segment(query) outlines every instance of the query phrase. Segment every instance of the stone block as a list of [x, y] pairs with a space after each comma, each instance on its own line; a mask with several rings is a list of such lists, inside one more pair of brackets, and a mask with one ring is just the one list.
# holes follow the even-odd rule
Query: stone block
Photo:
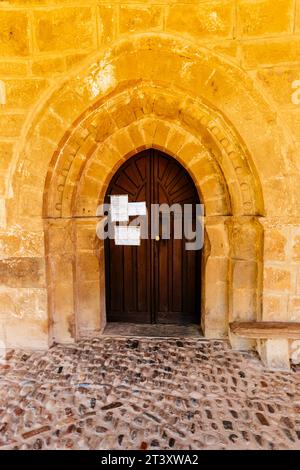
[[79, 329], [83, 334], [89, 331], [99, 331], [101, 326], [100, 321], [100, 298], [99, 277], [96, 281], [88, 282], [81, 282], [78, 288], [78, 311], [80, 312], [78, 320], [78, 325]]
[[57, 8], [48, 10], [34, 11], [34, 30], [37, 47], [40, 52], [59, 51], [65, 51], [69, 49], [91, 49], [95, 47], [96, 43], [96, 19], [93, 15], [90, 7], [79, 6], [80, 8], [71, 7]]
[[289, 317], [290, 321], [299, 322], [300, 322], [300, 295], [296, 296], [292, 296], [290, 299], [289, 310]]
[[238, 289], [251, 288], [257, 285], [258, 272], [258, 267], [256, 261], [233, 260], [232, 263], [232, 271], [233, 285], [233, 289]]
[[51, 296], [53, 300], [53, 312], [55, 312], [55, 317], [52, 319], [53, 323], [53, 336], [55, 341], [63, 343], [71, 343], [75, 341], [76, 335], [74, 308], [73, 283], [64, 284], [66, 283], [56, 283], [51, 290]]
[[300, 271], [299, 269], [297, 274], [296, 278], [297, 276], [296, 287], [296, 292], [299, 296], [300, 294]]
[[[285, 106], [292, 104], [292, 96], [296, 90], [292, 86], [293, 82], [299, 79], [299, 72], [298, 68], [289, 68], [285, 66], [280, 67], [268, 68], [257, 70], [256, 76], [266, 90], [272, 97], [272, 98], [277, 104]], [[285, 113], [289, 110], [286, 108]]]
[[98, 280], [99, 276], [99, 260], [93, 252], [87, 253], [89, 252], [82, 252], [84, 253], [79, 253], [76, 259], [76, 270], [79, 282], [94, 281]]
[[47, 253], [52, 253], [58, 255], [64, 253], [73, 253], [73, 244], [75, 240], [73, 233], [73, 226], [72, 221], [68, 220], [58, 220], [56, 221], [48, 221], [47, 229], [47, 239], [46, 243]]
[[153, 111], [156, 116], [164, 118], [174, 119], [178, 117], [181, 105], [180, 101], [175, 98], [168, 95], [161, 95], [163, 94], [156, 96], [153, 103]]
[[156, 132], [157, 124], [157, 122], [153, 119], [149, 118], [145, 118], [142, 122], [142, 129], [144, 137], [144, 142], [147, 147], [151, 147], [153, 144], [154, 137]]
[[223, 196], [221, 195], [226, 196], [226, 189], [223, 182], [220, 177], [216, 176], [212, 176], [212, 177], [207, 179], [202, 183], [200, 183], [202, 194], [212, 198], [217, 197]]
[[212, 257], [220, 257], [225, 256], [229, 254], [229, 250], [228, 237], [226, 230], [223, 224], [221, 223], [218, 225], [208, 225], [205, 221], [205, 227], [208, 235], [210, 247], [211, 253], [210, 251]]
[[142, 126], [139, 124], [140, 125], [134, 124], [133, 124], [128, 127], [128, 131], [131, 139], [136, 149], [139, 149], [143, 147], [144, 145], [144, 138], [142, 130]]
[[179, 158], [183, 161], [185, 166], [189, 166], [191, 163], [191, 168], [193, 172], [200, 172], [201, 168], [205, 176], [205, 171], [209, 172], [213, 172], [213, 168], [203, 157], [204, 149], [200, 143], [196, 141], [189, 141], [184, 144], [181, 148], [178, 153]]
[[[285, 110], [284, 115], [286, 122], [286, 123], [293, 134], [296, 141], [299, 142], [300, 140], [299, 125], [300, 127], [300, 111], [298, 106], [294, 106], [295, 109], [289, 109]], [[289, 105], [289, 102], [285, 103]], [[292, 92], [290, 95], [292, 96]]]
[[260, 0], [256, 2], [252, 0], [243, 0], [238, 3], [238, 32], [242, 37], [253, 36], [273, 36], [282, 33], [287, 33], [292, 32], [294, 9], [294, 4], [293, 0], [265, 0]]
[[201, 154], [196, 154], [195, 157], [199, 156], [198, 160], [197, 158], [191, 161], [191, 163], [189, 167], [194, 175], [196, 180], [200, 180], [210, 176], [217, 175], [217, 171], [216, 171], [214, 162], [213, 161], [206, 158], [201, 157]]
[[60, 74], [66, 71], [66, 62], [64, 57], [54, 57], [56, 58], [51, 58], [37, 59], [33, 60], [31, 68], [33, 76], [43, 77], [47, 77], [55, 75]]
[[291, 284], [291, 275], [290, 271], [273, 267], [266, 267], [264, 270], [264, 288], [268, 290], [279, 291], [289, 291]]
[[[85, 198], [89, 198], [95, 202], [94, 206], [96, 203], [97, 198], [98, 198], [101, 187], [98, 180], [96, 180], [90, 177], [86, 177], [85, 180], [85, 184], [82, 190], [80, 195], [81, 199]], [[88, 214], [88, 213], [85, 215], [94, 215], [94, 213], [92, 214]]]
[[38, 127], [37, 127], [39, 131], [41, 136], [47, 136], [47, 138], [52, 140], [55, 145], [64, 135], [65, 131], [64, 123], [55, 115], [49, 111], [45, 115], [40, 121]]
[[25, 60], [11, 61], [13, 60], [3, 60], [3, 57], [0, 61], [0, 75], [1, 79], [7, 78], [24, 77], [28, 74], [29, 64], [29, 62]]
[[[154, 144], [159, 147], [163, 149], [165, 149], [165, 147], [168, 136], [170, 129], [169, 125], [168, 125], [163, 121], [158, 121], [154, 137]], [[131, 137], [131, 133], [129, 130], [130, 135]]]
[[77, 250], [81, 251], [85, 250], [90, 251], [94, 249], [97, 241], [96, 234], [96, 228], [97, 222], [96, 220], [93, 224], [89, 225], [85, 223], [86, 224], [77, 224], [76, 237], [76, 246]]
[[182, 34], [187, 33], [197, 38], [228, 38], [232, 37], [233, 31], [233, 3], [226, 0], [217, 1], [201, 2], [201, 4], [193, 5], [187, 5], [184, 3], [177, 3], [173, 5], [170, 5], [166, 19], [166, 27], [167, 31], [174, 31]]
[[[20, 199], [20, 205], [19, 203], [20, 210], [24, 214], [29, 218], [34, 217], [42, 217], [42, 206], [43, 196], [42, 191], [37, 191], [33, 189], [29, 186], [23, 186], [22, 193]], [[32, 186], [41, 186], [39, 179], [31, 175], [27, 175], [31, 177], [30, 178], [29, 185], [32, 181], [38, 184], [32, 184]]]
[[295, 27], [295, 31], [298, 32], [300, 31], [300, 1], [298, 0], [296, 0], [296, 10]]
[[[288, 179], [281, 176], [279, 176], [268, 180], [264, 182], [264, 186], [265, 206], [267, 212], [269, 216], [277, 217], [280, 215], [286, 216], [287, 215], [292, 215], [292, 203], [290, 195], [290, 189], [288, 183]], [[276, 203], [273, 202], [276, 201]]]
[[288, 295], [279, 294], [277, 295], [264, 295], [263, 300], [263, 306], [262, 319], [265, 321], [289, 321], [288, 306]]
[[233, 334], [229, 331], [229, 338], [230, 344], [232, 349], [236, 351], [247, 351], [254, 350], [256, 347], [256, 341], [252, 339], [242, 338], [238, 336]]
[[236, 41], [227, 41], [226, 43], [219, 45], [213, 45], [212, 48], [214, 51], [224, 56], [229, 56], [231, 59], [234, 58], [238, 57], [238, 43], [237, 45]]
[[257, 316], [257, 292], [255, 288], [236, 288], [234, 285], [232, 293], [232, 306], [230, 316], [230, 321], [247, 321], [256, 320]]
[[0, 56], [24, 56], [29, 54], [29, 25], [27, 12], [23, 11], [8, 11], [1, 9], [0, 12]]
[[[223, 313], [228, 311], [228, 284], [225, 282], [216, 282], [210, 283], [206, 281], [203, 290], [203, 310], [204, 314], [201, 321], [205, 336], [209, 338], [224, 337], [227, 335], [227, 330], [228, 326], [226, 322], [226, 317]], [[219, 336], [216, 336], [216, 332], [219, 332]]]
[[62, 120], [66, 122], [67, 127], [69, 122], [69, 124], [73, 123], [74, 119], [83, 112], [87, 105], [87, 100], [83, 97], [79, 96], [73, 89], [66, 86], [63, 90], [59, 90], [53, 97], [52, 102], [52, 107], [59, 116], [61, 116]]
[[25, 231], [27, 230], [21, 228], [17, 225], [7, 227], [6, 233], [1, 233], [0, 238], [0, 251], [2, 259], [7, 258], [15, 258], [22, 257], [35, 258], [39, 258], [44, 256], [44, 236], [43, 232]]
[[120, 129], [114, 136], [114, 144], [116, 148], [120, 155], [125, 156], [126, 156], [133, 153], [135, 149], [134, 145], [132, 141], [129, 133], [127, 129]]
[[[9, 167], [12, 160], [13, 154], [13, 143], [4, 141], [5, 142], [0, 142], [0, 171], [6, 171]], [[5, 133], [6, 123], [6, 116], [1, 116], [0, 114], [0, 133]], [[8, 116], [8, 120], [9, 122], [9, 118]], [[1, 125], [2, 122], [2, 127]]]
[[296, 340], [294, 341], [290, 341], [290, 352], [291, 362], [294, 364], [300, 364], [300, 340]]
[[11, 287], [41, 287], [45, 286], [45, 267], [43, 258], [7, 258], [9, 259], [0, 260], [0, 284]]
[[99, 5], [98, 10], [99, 22], [98, 27], [100, 44], [109, 44], [113, 41], [116, 27], [116, 10], [114, 6], [106, 5]]
[[233, 223], [230, 222], [229, 226], [230, 230], [232, 255], [233, 259], [254, 260], [259, 260], [262, 256], [261, 252], [262, 244], [262, 227], [259, 222], [255, 219], [245, 217], [239, 219], [233, 220]]
[[70, 254], [64, 253], [62, 254], [49, 254], [48, 258], [49, 278], [48, 276], [49, 283], [53, 285], [59, 283], [57, 284], [63, 283], [61, 284], [68, 282], [73, 283], [73, 256]]
[[[5, 137], [15, 137], [19, 136], [23, 124], [25, 120], [24, 114], [18, 114], [12, 113], [14, 114], [0, 115], [0, 136]], [[0, 170], [9, 163], [12, 156], [12, 144], [7, 142], [0, 142]]]
[[257, 66], [267, 66], [295, 62], [297, 64], [300, 52], [300, 39], [273, 39], [271, 40], [264, 40], [252, 42], [246, 42], [241, 45], [242, 59], [242, 65], [247, 68], [257, 68]]
[[96, 142], [102, 142], [108, 137], [116, 130], [116, 126], [115, 122], [111, 119], [110, 115], [106, 111], [102, 111], [100, 115], [100, 120], [98, 115], [97, 117], [97, 128], [95, 138]]
[[294, 239], [293, 248], [293, 253], [292, 257], [293, 261], [299, 262], [300, 260], [300, 236], [296, 236]]
[[47, 350], [50, 344], [48, 330], [48, 319], [34, 319], [34, 320], [25, 318], [23, 319], [10, 318], [5, 325], [6, 348], [16, 348], [34, 350], [34, 349], [41, 350]]
[[271, 229], [267, 229], [265, 233], [264, 244], [264, 259], [267, 261], [284, 261], [286, 258], [287, 235], [282, 233], [279, 229], [273, 228]]
[[66, 63], [66, 69], [69, 70], [73, 67], [76, 66], [78, 66], [79, 63], [84, 61], [88, 54], [88, 52], [85, 52], [81, 53], [75, 53], [68, 55], [65, 57]]
[[127, 33], [140, 31], [144, 31], [148, 29], [153, 29], [157, 28], [162, 27], [162, 8], [157, 5], [120, 5], [119, 28], [120, 33]]
[[39, 319], [45, 321], [48, 319], [47, 302], [47, 293], [45, 288], [26, 288], [1, 286], [0, 299], [1, 311], [0, 316], [5, 319], [15, 318], [16, 319], [21, 319], [25, 318], [30, 319], [33, 323]]
[[0, 198], [3, 200], [5, 200], [7, 196], [8, 183], [9, 179], [9, 175], [8, 170], [4, 171], [1, 171], [0, 169]]
[[206, 263], [206, 276], [205, 280], [207, 283], [211, 283], [211, 286], [215, 282], [227, 282], [229, 274], [229, 262], [228, 258], [222, 257], [217, 257], [215, 258], [210, 256]]
[[280, 370], [290, 370], [289, 353], [289, 344], [288, 340], [284, 339], [269, 339], [267, 340], [262, 340], [260, 349], [259, 347], [261, 357], [264, 363], [269, 369]]
[[21, 80], [14, 80], [12, 79], [6, 80], [6, 106], [12, 108], [18, 108], [25, 109], [31, 107], [36, 101], [43, 91], [47, 85], [47, 81], [43, 79], [30, 79], [26, 78]]
[[205, 204], [205, 214], [211, 216], [221, 215], [225, 215], [229, 214], [228, 203], [227, 199], [223, 197], [219, 197], [218, 199], [212, 200], [203, 201]]

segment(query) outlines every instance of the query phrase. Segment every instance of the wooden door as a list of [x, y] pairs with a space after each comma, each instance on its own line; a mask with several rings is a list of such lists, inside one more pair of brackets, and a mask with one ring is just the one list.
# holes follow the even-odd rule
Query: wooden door
[[162, 239], [161, 227], [159, 227], [159, 240], [151, 239], [150, 221], [151, 204], [180, 204], [189, 203], [194, 205], [199, 203], [197, 191], [191, 177], [186, 171], [176, 160], [161, 152], [153, 149], [149, 149], [138, 154], [126, 161], [112, 179], [106, 194], [106, 202], [109, 202], [109, 195], [128, 194], [129, 202], [146, 201], [148, 212], [148, 239], [143, 239], [140, 246], [116, 246], [113, 240], [106, 239], [105, 244], [106, 278], [106, 305], [108, 322], [113, 321], [139, 323], [165, 323], [169, 324], [200, 323], [200, 251], [187, 251], [185, 247], [186, 239], [173, 239], [173, 223], [171, 223], [171, 237], [167, 240]]

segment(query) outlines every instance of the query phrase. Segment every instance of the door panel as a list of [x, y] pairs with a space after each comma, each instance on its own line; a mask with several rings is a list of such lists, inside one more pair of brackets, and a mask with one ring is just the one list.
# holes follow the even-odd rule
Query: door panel
[[174, 239], [174, 217], [171, 218], [171, 238], [167, 240], [150, 240], [150, 211], [152, 203], [160, 204], [165, 203], [169, 205], [189, 203], [194, 204], [199, 203], [198, 195], [192, 179], [186, 171], [176, 160], [157, 150], [151, 149], [142, 152], [128, 160], [119, 170], [113, 178], [107, 191], [106, 202], [109, 202], [109, 195], [118, 194], [128, 194], [129, 202], [140, 201], [146, 201], [149, 217], [148, 232], [149, 236], [147, 240], [141, 240], [141, 245], [137, 247], [131, 246], [116, 246], [113, 240], [105, 240], [106, 266], [106, 291], [107, 317], [108, 321], [114, 321], [140, 323], [181, 323], [200, 322], [200, 251], [185, 251], [185, 240]]
[[[141, 240], [141, 245], [137, 247], [133, 246], [116, 246], [113, 240], [106, 239], [105, 244], [106, 274], [106, 298], [107, 320], [112, 321], [140, 323], [151, 323], [152, 318], [151, 297], [151, 277], [149, 274], [151, 271], [151, 243], [147, 240]], [[150, 191], [151, 187], [150, 170], [150, 162], [147, 152], [142, 152], [134, 157], [124, 164], [113, 178], [108, 189], [105, 202], [109, 203], [109, 195], [115, 195], [128, 194], [129, 202], [150, 201]], [[115, 295], [119, 295], [120, 299], [116, 300]], [[114, 263], [116, 258], [117, 264]]]

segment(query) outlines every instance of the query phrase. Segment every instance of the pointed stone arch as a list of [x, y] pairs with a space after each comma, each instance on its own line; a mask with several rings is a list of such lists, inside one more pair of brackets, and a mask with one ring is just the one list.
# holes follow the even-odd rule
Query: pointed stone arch
[[[249, 164], [244, 144], [240, 142], [228, 123], [202, 103], [193, 100], [180, 92], [167, 93], [160, 88], [148, 85], [131, 87], [84, 114], [62, 140], [55, 153], [48, 171], [44, 195], [44, 217], [46, 221], [46, 234], [49, 248], [53, 239], [60, 240], [54, 250], [48, 249], [48, 268], [50, 308], [55, 340], [68, 341], [101, 329], [105, 323], [104, 253], [102, 243], [95, 239], [96, 222], [95, 217], [98, 204], [102, 202], [111, 177], [126, 159], [143, 149], [154, 147], [174, 156], [187, 168], [194, 180], [205, 207], [207, 244], [204, 251], [202, 326], [207, 337], [223, 337], [227, 335], [228, 323], [241, 297], [248, 297], [248, 304], [239, 309], [239, 315], [254, 318], [259, 314], [259, 287], [256, 275], [261, 269], [260, 251], [261, 239], [258, 217], [263, 210], [259, 183]], [[232, 233], [236, 234], [242, 221], [244, 230], [248, 226], [249, 242], [253, 242], [252, 232], [255, 228], [254, 241], [259, 250], [245, 253], [239, 252], [239, 237], [235, 236], [235, 253], [239, 262], [235, 260], [231, 245]], [[249, 274], [240, 290], [235, 290], [233, 284], [244, 269]], [[60, 307], [61, 289], [68, 293], [63, 298], [71, 299], [69, 309], [64, 304]], [[57, 275], [63, 268], [65, 273], [63, 282]], [[174, 113], [170, 116], [166, 110], [171, 108]], [[70, 241], [69, 246], [65, 241], [66, 234]]]
[[[285, 181], [276, 177], [288, 169], [288, 157], [281, 152], [280, 139], [282, 135], [274, 114], [255, 87], [255, 83], [239, 68], [203, 47], [196, 47], [185, 39], [161, 33], [149, 33], [141, 35], [132, 35], [130, 40], [121, 40], [110, 49], [102, 52], [48, 92], [39, 103], [24, 132], [24, 138], [17, 151], [18, 159], [11, 186], [17, 199], [14, 209], [18, 221], [29, 228], [34, 220], [38, 225], [44, 218], [50, 323], [53, 327], [51, 338], [60, 341], [71, 341], [90, 331], [100, 330], [105, 320], [103, 297], [99, 296], [101, 280], [99, 261], [101, 249], [94, 241], [95, 210], [113, 173], [124, 159], [141, 149], [153, 146], [166, 151], [180, 160], [188, 169], [195, 181], [206, 205], [207, 246], [206, 255], [207, 276], [205, 282], [204, 328], [207, 336], [225, 336], [236, 305], [239, 319], [259, 319], [261, 302], [262, 234], [259, 216], [274, 214], [273, 200], [279, 190], [287, 195], [287, 205], [275, 211], [290, 212], [293, 196]], [[217, 284], [220, 301], [216, 307], [215, 296], [210, 296], [211, 286]], [[85, 275], [93, 288], [88, 290], [79, 282]], [[30, 207], [31, 220], [24, 219], [25, 210]], [[221, 273], [219, 278], [211, 278], [216, 271]], [[265, 159], [266, 151], [273, 158]]]

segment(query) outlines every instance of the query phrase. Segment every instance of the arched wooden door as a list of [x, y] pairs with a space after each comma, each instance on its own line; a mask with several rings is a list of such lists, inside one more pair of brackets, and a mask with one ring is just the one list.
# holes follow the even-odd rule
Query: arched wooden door
[[[148, 239], [141, 240], [141, 246], [116, 246], [114, 240], [105, 239], [106, 283], [106, 309], [108, 322], [117, 321], [121, 322], [179, 324], [200, 323], [200, 251], [186, 251], [185, 246], [186, 239], [173, 239], [172, 232], [169, 240], [156, 240], [150, 238], [150, 215], [149, 217], [149, 235]], [[160, 204], [165, 203], [170, 204], [199, 203], [198, 194], [192, 179], [185, 169], [173, 158], [155, 149], [150, 149], [141, 152], [125, 162], [112, 179], [106, 194], [106, 202], [109, 202], [109, 196], [127, 194], [130, 202], [146, 201], [148, 214], [152, 203]]]

